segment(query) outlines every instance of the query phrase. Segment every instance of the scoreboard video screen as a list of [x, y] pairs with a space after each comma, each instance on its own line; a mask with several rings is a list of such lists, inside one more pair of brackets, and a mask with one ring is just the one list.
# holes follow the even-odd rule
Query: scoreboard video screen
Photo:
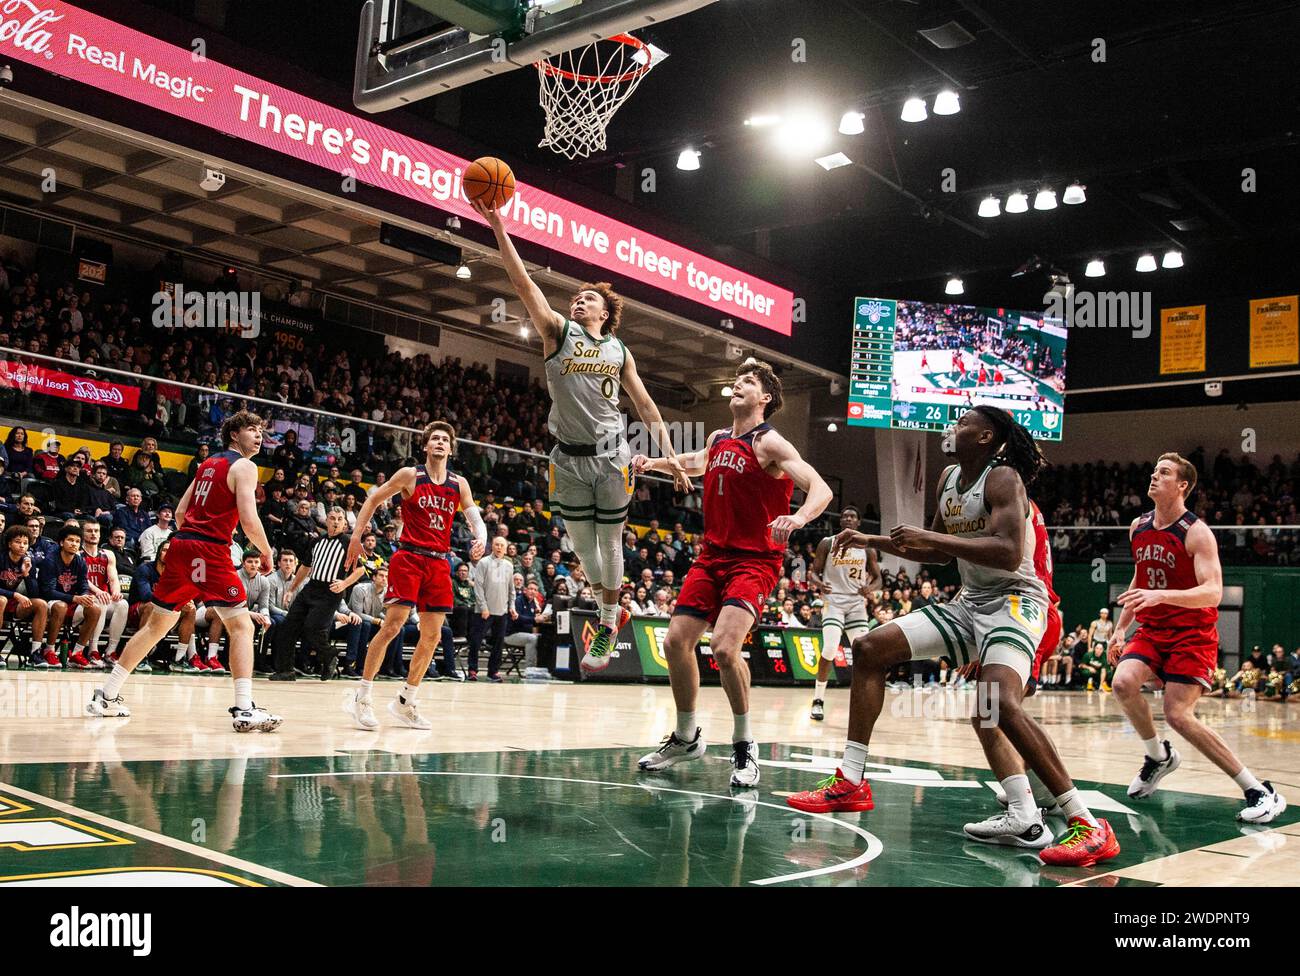
[[1066, 331], [1062, 322], [1038, 312], [874, 298], [855, 299], [847, 423], [852, 426], [935, 431], [943, 431], [975, 404], [991, 404], [1007, 410], [1039, 440], [1062, 439], [1066, 361]]

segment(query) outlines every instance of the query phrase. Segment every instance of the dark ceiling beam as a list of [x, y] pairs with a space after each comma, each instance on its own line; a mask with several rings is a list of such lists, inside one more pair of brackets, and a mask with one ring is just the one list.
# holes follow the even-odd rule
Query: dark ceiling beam
[[994, 18], [983, 9], [981, 5], [973, 0], [958, 0], [959, 5], [977, 18], [984, 26], [1004, 43], [1015, 51], [1029, 63], [1041, 71], [1046, 71], [1048, 66], [1043, 60], [1026, 49], [1004, 28], [997, 23]]
[[908, 43], [895, 35], [886, 25], [862, 8], [853, 0], [839, 0], [839, 4], [858, 18], [870, 25], [876, 32], [892, 41], [914, 58], [958, 88], [966, 91], [968, 86], [937, 63], [926, 56], [912, 44]]

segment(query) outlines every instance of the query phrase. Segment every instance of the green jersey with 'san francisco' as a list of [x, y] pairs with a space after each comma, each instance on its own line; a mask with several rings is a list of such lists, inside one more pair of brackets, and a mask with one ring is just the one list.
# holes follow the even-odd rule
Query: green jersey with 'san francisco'
[[622, 372], [627, 354], [623, 343], [611, 334], [595, 340], [575, 322], [566, 319], [556, 352], [545, 360], [545, 369], [552, 406], [548, 419], [548, 430], [561, 442], [580, 445], [597, 444], [599, 453], [612, 453], [622, 442], [623, 419], [618, 407]]
[[[1045, 607], [1047, 602], [1046, 588], [1036, 575], [1033, 560], [1035, 537], [1031, 510], [1024, 515], [1025, 524], [1020, 561], [1016, 569], [1009, 571], [975, 564], [962, 559], [957, 559], [962, 584], [961, 597], [971, 603], [978, 604], [1012, 593], [1032, 595], [1040, 599]], [[993, 465], [987, 466], [969, 487], [959, 491], [960, 466], [954, 465], [945, 480], [939, 501], [939, 509], [947, 534], [961, 538], [991, 537], [990, 514], [985, 497], [985, 484]]]

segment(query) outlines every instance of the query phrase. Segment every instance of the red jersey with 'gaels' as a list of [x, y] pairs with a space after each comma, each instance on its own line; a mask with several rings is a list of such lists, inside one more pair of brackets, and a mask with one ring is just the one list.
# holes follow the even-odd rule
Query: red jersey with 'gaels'
[[789, 478], [775, 478], [762, 469], [754, 449], [754, 441], [772, 427], [764, 422], [740, 437], [733, 437], [730, 429], [722, 431], [709, 449], [707, 469], [704, 477], [703, 508], [706, 545], [720, 549], [761, 553], [782, 553], [785, 547], [773, 541], [768, 526], [778, 516], [789, 514], [794, 484]]
[[238, 524], [239, 518], [235, 495], [228, 485], [228, 476], [232, 465], [243, 456], [237, 451], [227, 450], [211, 456], [199, 465], [193, 484], [190, 503], [179, 531], [213, 540], [229, 543]]
[[454, 517], [459, 508], [461, 494], [459, 484], [450, 472], [442, 483], [434, 482], [423, 465], [416, 468], [416, 484], [410, 496], [403, 497], [400, 503], [402, 526], [400, 541], [403, 545], [439, 552], [448, 552], [451, 547], [451, 534]]
[[1045, 520], [1038, 506], [1031, 500], [1032, 523], [1035, 535], [1035, 546], [1033, 560], [1035, 574], [1046, 586], [1050, 605], [1057, 605], [1061, 600], [1052, 587], [1053, 566]]
[[[1185, 544], [1188, 531], [1198, 518], [1188, 510], [1167, 528], [1157, 528], [1155, 511], [1142, 514], [1132, 531], [1131, 546], [1136, 566], [1136, 589], [1177, 590], [1191, 589], [1197, 586], [1193, 557], [1188, 553]], [[1161, 629], [1213, 628], [1217, 622], [1217, 607], [1187, 608], [1162, 604], [1136, 611], [1136, 617], [1141, 625]]]
[[87, 565], [87, 576], [90, 584], [100, 590], [107, 592], [109, 588], [107, 576], [108, 558], [107, 552], [99, 547], [95, 556], [91, 556], [87, 551], [83, 550], [81, 554]]

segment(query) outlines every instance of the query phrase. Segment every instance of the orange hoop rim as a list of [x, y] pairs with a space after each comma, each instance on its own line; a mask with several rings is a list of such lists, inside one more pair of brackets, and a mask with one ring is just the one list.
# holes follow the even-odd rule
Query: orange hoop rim
[[646, 43], [631, 35], [625, 33], [612, 36], [604, 40], [620, 43], [634, 48], [646, 54], [646, 63], [617, 75], [594, 75], [580, 74], [561, 67], [545, 59], [538, 62], [538, 66], [548, 75], [562, 77], [579, 83], [593, 85], [610, 85], [627, 82], [637, 79], [649, 71], [653, 65], [653, 55]]

